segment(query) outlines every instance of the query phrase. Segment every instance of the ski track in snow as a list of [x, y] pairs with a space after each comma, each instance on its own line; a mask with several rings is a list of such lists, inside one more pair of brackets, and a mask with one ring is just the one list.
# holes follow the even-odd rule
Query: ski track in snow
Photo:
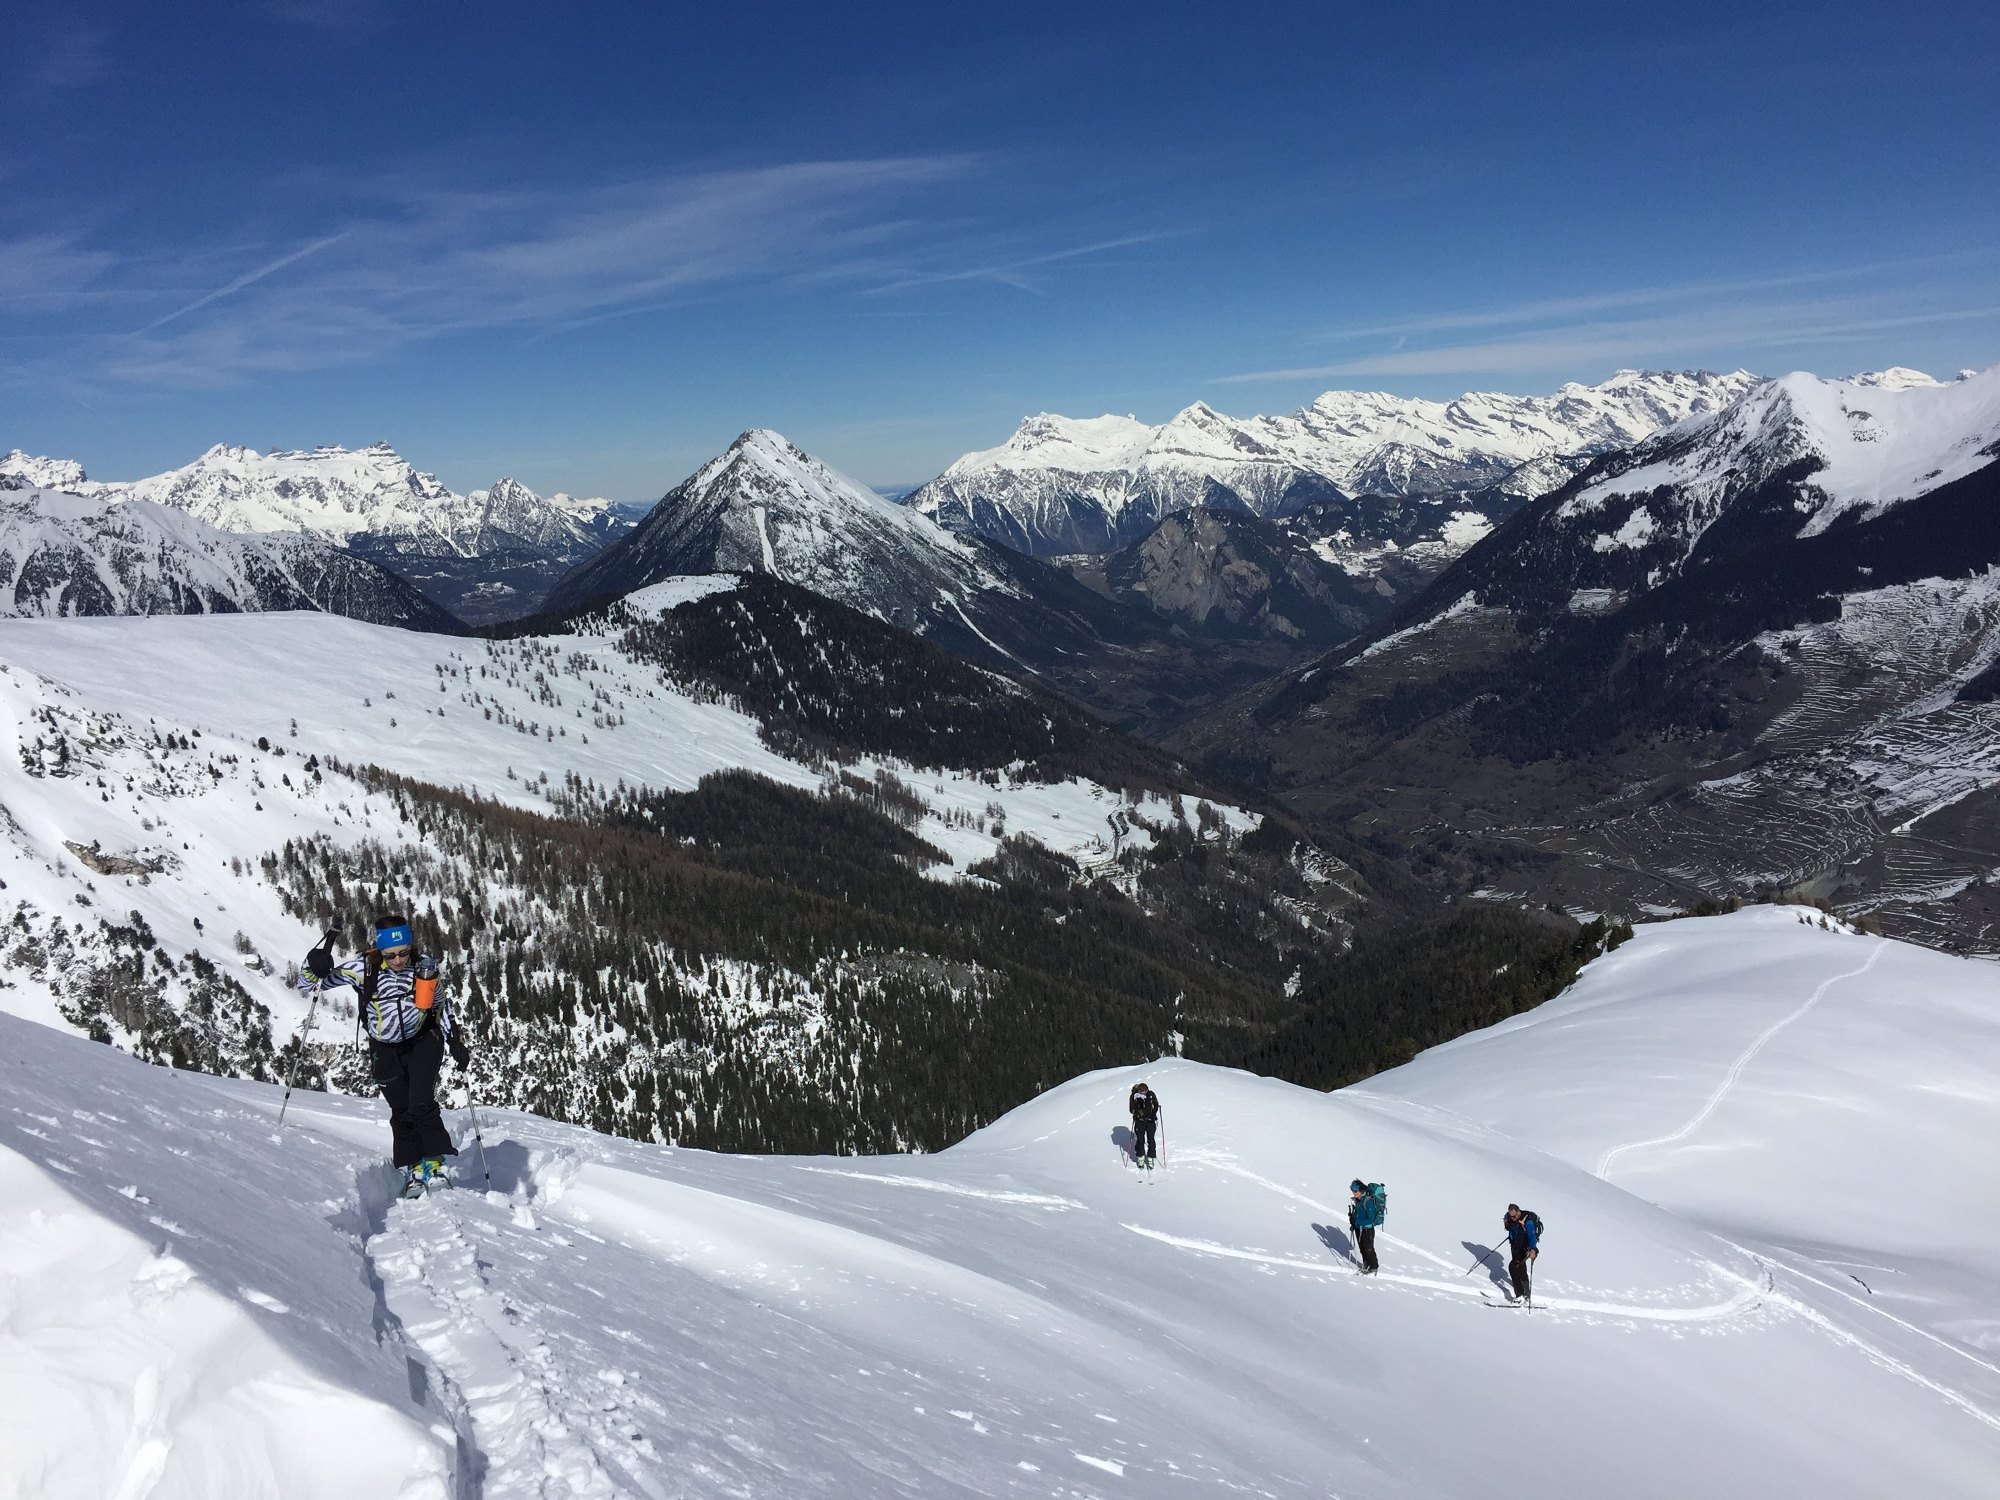
[[[1681, 1323], [1713, 1322], [1753, 1312], [1762, 1305], [1767, 1290], [1745, 1281], [1739, 1291], [1724, 1302], [1684, 1308], [1658, 1308], [1567, 1298], [1535, 1298], [1535, 1308], [1592, 1314], [1648, 1322]], [[1193, 1253], [1301, 1270], [1332, 1278], [1357, 1275], [1348, 1267], [1246, 1249], [1168, 1233], [1126, 1222], [1121, 1227], [1136, 1234]], [[1464, 1298], [1483, 1298], [1481, 1285], [1465, 1278], [1463, 1285], [1381, 1271], [1368, 1278], [1373, 1283], [1402, 1286]], [[1719, 1274], [1729, 1275], [1719, 1267], [1710, 1267]]]
[[[1866, 1359], [1934, 1393], [1988, 1427], [2000, 1431], [2000, 1419], [1956, 1389], [1930, 1377], [1838, 1323], [1802, 1299], [1775, 1290], [1774, 1281], [1772, 1295], [1774, 1304], [1810, 1323], [1836, 1341], [1856, 1350]], [[1822, 1290], [1830, 1292], [1886, 1319], [1903, 1329], [1992, 1371], [1995, 1367], [1938, 1337], [1795, 1267], [1785, 1267]], [[1747, 1251], [1770, 1268], [1779, 1264], [1766, 1255]]]
[[889, 1174], [837, 1168], [800, 1165], [797, 1170], [823, 1175], [828, 1175], [1008, 1204], [1063, 1209], [1082, 1209], [1087, 1207], [1079, 1201], [1054, 1195], [995, 1189], [981, 1189], [943, 1181], [898, 1174]]
[[[2000, 1429], [2000, 1418], [1973, 1402], [1968, 1396], [1929, 1378], [1832, 1321], [1829, 1317], [1788, 1294], [1776, 1293], [1777, 1299], [1836, 1339], [1861, 1351], [1866, 1357], [1939, 1394], [1993, 1428]], [[1995, 1376], [2000, 1376], [2000, 1368], [1961, 1346], [1894, 1315], [1873, 1301], [1857, 1297], [1840, 1285], [1816, 1276], [1797, 1263], [1803, 1257], [1787, 1255], [1783, 1258], [1743, 1246], [1735, 1246], [1774, 1271], [1785, 1270], [1931, 1344], [1945, 1350]]]
[[664, 1498], [667, 1492], [649, 1479], [650, 1456], [637, 1442], [617, 1436], [607, 1419], [621, 1415], [615, 1403], [589, 1402], [583, 1383], [560, 1363], [533, 1323], [533, 1311], [489, 1286], [476, 1248], [449, 1190], [422, 1199], [391, 1201], [385, 1228], [365, 1241], [365, 1252], [382, 1284], [384, 1301], [403, 1337], [442, 1381], [448, 1406], [455, 1407], [462, 1455], [470, 1459], [461, 1492], [487, 1500], [610, 1500], [622, 1494]]
[[1607, 1151], [1597, 1164], [1594, 1172], [1599, 1178], [1608, 1179], [1610, 1171], [1620, 1157], [1628, 1153], [1677, 1143], [1684, 1140], [1709, 1119], [1734, 1088], [1745, 1070], [1767, 1044], [1781, 1032], [1808, 1014], [1834, 985], [1865, 973], [1873, 967], [1888, 947], [1887, 939], [1878, 939], [1869, 957], [1863, 964], [1830, 977], [1821, 983], [1805, 1002], [1761, 1032], [1735, 1060], [1718, 1086], [1701, 1109], [1677, 1130], [1667, 1135], [1616, 1146]]
[[[1179, 1165], [1204, 1167], [1224, 1172], [1255, 1184], [1275, 1194], [1333, 1218], [1343, 1217], [1346, 1207], [1328, 1205], [1240, 1165], [1232, 1154], [1199, 1148], [1183, 1148], [1177, 1152], [1175, 1160]], [[1451, 1262], [1422, 1247], [1388, 1234], [1385, 1229], [1379, 1236], [1384, 1244], [1406, 1250], [1449, 1270], [1457, 1269]]]

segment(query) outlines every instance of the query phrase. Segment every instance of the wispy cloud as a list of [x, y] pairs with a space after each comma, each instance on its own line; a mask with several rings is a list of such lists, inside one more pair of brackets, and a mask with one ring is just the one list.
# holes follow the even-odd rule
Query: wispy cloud
[[1869, 316], [1850, 303], [1812, 306], [1789, 304], [1759, 308], [1734, 308], [1720, 314], [1588, 324], [1508, 339], [1421, 349], [1392, 350], [1325, 364], [1220, 377], [1211, 383], [1224, 384], [1367, 376], [1566, 374], [1613, 365], [1660, 364], [1725, 348], [1735, 352], [1730, 359], [1754, 357], [1755, 352], [1809, 347], [1893, 330], [2000, 318], [2000, 304], [1956, 306], [1919, 313]]
[[[216, 385], [263, 373], [380, 361], [415, 343], [480, 330], [513, 329], [537, 338], [757, 288], [775, 295], [830, 284], [861, 294], [910, 293], [951, 282], [988, 281], [1033, 288], [1060, 270], [1166, 237], [1165, 231], [1032, 244], [1013, 225], [981, 228], [971, 187], [986, 164], [971, 155], [930, 155], [791, 163], [576, 186], [477, 190], [402, 177], [331, 187], [316, 200], [342, 206], [288, 236], [233, 227], [230, 243], [200, 243], [122, 254], [47, 234], [0, 240], [0, 347], [13, 343], [14, 376], [20, 378], [23, 343], [58, 345], [69, 372], [140, 383]], [[93, 327], [93, 306], [113, 306]]]
[[113, 252], [84, 246], [76, 235], [36, 232], [0, 240], [0, 309], [9, 304], [36, 304], [55, 307], [102, 290], [101, 281], [120, 261]]
[[[1570, 374], [1608, 364], [1658, 364], [1689, 356], [1749, 360], [1758, 352], [1805, 347], [1903, 328], [1991, 319], [2000, 311], [1984, 302], [1929, 294], [1911, 273], [1992, 257], [1985, 251], [1811, 270], [1784, 275], [1616, 289], [1472, 310], [1438, 313], [1328, 330], [1320, 342], [1372, 345], [1329, 360], [1215, 377], [1213, 385], [1374, 376]], [[1768, 295], [1865, 281], [1885, 287], [1841, 295]], [[1601, 314], [1649, 311], [1645, 316], [1610, 318]], [[1452, 339], [1439, 336], [1490, 333], [1494, 336]]]

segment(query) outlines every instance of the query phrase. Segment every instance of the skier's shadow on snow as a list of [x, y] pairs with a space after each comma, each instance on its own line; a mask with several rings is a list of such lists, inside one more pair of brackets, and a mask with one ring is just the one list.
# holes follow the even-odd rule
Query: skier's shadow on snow
[[1122, 1160], [1127, 1164], [1131, 1162], [1136, 1141], [1133, 1131], [1129, 1126], [1120, 1125], [1113, 1128], [1111, 1132], [1111, 1140], [1121, 1153]]
[[1498, 1253], [1497, 1248], [1470, 1241], [1461, 1241], [1464, 1251], [1477, 1257], [1480, 1262], [1487, 1264], [1489, 1271], [1489, 1279], [1497, 1286], [1512, 1288], [1507, 1275], [1505, 1261]]
[[1353, 1245], [1346, 1233], [1333, 1226], [1315, 1223], [1313, 1229], [1323, 1244], [1328, 1248], [1345, 1259], [1352, 1261], [1356, 1258]]

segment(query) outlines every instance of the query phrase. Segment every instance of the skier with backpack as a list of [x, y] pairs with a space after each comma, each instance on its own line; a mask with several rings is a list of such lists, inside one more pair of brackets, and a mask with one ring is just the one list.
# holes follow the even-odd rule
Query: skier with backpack
[[1531, 1302], [1531, 1285], [1529, 1266], [1538, 1256], [1539, 1239], [1542, 1232], [1542, 1223], [1538, 1215], [1510, 1203], [1503, 1218], [1503, 1223], [1510, 1249], [1509, 1270], [1514, 1298], [1523, 1305]]
[[457, 1155], [434, 1092], [447, 1048], [462, 1071], [469, 1063], [469, 1049], [448, 998], [439, 992], [437, 961], [429, 954], [418, 954], [409, 921], [397, 914], [376, 918], [372, 943], [362, 954], [337, 967], [327, 947], [316, 947], [307, 954], [299, 980], [300, 990], [311, 995], [346, 986], [356, 991], [357, 1030], [365, 1023], [370, 1046], [372, 1074], [390, 1108], [394, 1164], [404, 1170], [403, 1195], [417, 1197], [431, 1186], [449, 1184], [444, 1159]]
[[1354, 1235], [1361, 1259], [1361, 1274], [1375, 1274], [1380, 1270], [1374, 1244], [1375, 1232], [1386, 1219], [1386, 1189], [1382, 1183], [1365, 1183], [1357, 1178], [1350, 1183], [1351, 1200], [1348, 1215], [1349, 1226]]
[[1133, 1141], [1132, 1153], [1135, 1163], [1142, 1168], [1150, 1169], [1157, 1166], [1157, 1134], [1160, 1115], [1160, 1101], [1144, 1081], [1133, 1086], [1128, 1095], [1128, 1105], [1132, 1121]]

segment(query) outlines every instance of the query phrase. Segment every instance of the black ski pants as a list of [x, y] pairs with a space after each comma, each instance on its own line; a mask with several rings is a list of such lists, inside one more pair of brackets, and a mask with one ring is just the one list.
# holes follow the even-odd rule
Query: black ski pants
[[1519, 1299], [1528, 1299], [1531, 1294], [1528, 1251], [1524, 1248], [1512, 1249], [1508, 1267], [1514, 1295]]
[[1363, 1267], [1366, 1271], [1375, 1272], [1380, 1270], [1374, 1244], [1376, 1231], [1374, 1226], [1356, 1228], [1356, 1239]]
[[371, 1041], [373, 1076], [390, 1108], [394, 1164], [399, 1167], [414, 1166], [427, 1157], [456, 1155], [456, 1148], [444, 1124], [434, 1092], [445, 1052], [443, 1033], [436, 1024], [427, 1024], [415, 1038], [394, 1045]]
[[1157, 1156], [1157, 1119], [1140, 1120], [1135, 1116], [1134, 1123], [1134, 1159], [1140, 1161]]

